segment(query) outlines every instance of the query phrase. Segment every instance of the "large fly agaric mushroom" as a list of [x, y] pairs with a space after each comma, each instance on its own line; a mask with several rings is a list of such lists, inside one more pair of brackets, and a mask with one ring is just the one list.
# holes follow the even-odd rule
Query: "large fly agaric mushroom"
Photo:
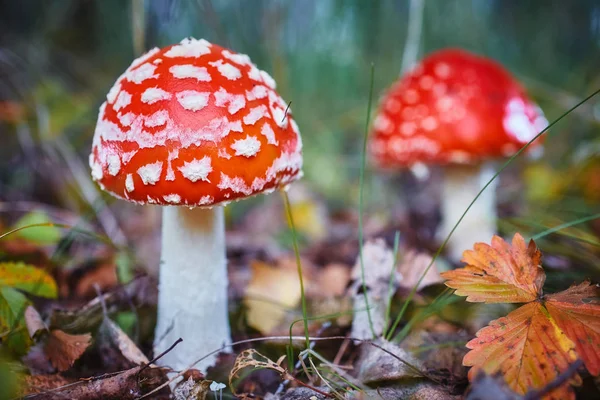
[[[493, 169], [487, 161], [512, 155], [548, 125], [540, 108], [530, 100], [521, 85], [498, 63], [459, 49], [446, 49], [432, 53], [396, 82], [381, 100], [369, 144], [369, 151], [373, 163], [382, 168], [408, 167], [421, 172], [427, 164], [445, 164], [442, 197], [442, 226], [439, 232], [445, 236], [450, 232], [468, 205], [493, 175]], [[492, 237], [496, 233], [495, 186], [490, 186], [475, 203], [452, 236], [449, 245], [449, 257], [455, 261], [459, 260], [463, 251], [472, 247], [473, 243]], [[541, 150], [538, 140], [529, 147]]]
[[[160, 49], [156, 48], [137, 59], [116, 82], [100, 108], [90, 160], [93, 179], [105, 190], [119, 198], [141, 204], [163, 205], [162, 250], [159, 283], [158, 319], [155, 334], [155, 354], [161, 353], [181, 336], [183, 343], [161, 359], [161, 363], [177, 370], [187, 367], [193, 361], [230, 342], [227, 301], [227, 279], [223, 204], [283, 187], [302, 176], [301, 141], [298, 128], [284, 102], [275, 90], [275, 82], [267, 73], [257, 68], [249, 58], [203, 40], [185, 39], [180, 43]], [[214, 355], [196, 367], [203, 370], [215, 363]]]

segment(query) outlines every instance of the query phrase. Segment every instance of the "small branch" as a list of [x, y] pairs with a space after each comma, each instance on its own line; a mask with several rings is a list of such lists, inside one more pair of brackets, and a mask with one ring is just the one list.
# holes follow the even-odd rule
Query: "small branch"
[[158, 360], [168, 353], [173, 350], [175, 346], [176, 346], [184, 340], [182, 338], [178, 338], [170, 347], [151, 360], [141, 368], [140, 372], [149, 366], [153, 364]]

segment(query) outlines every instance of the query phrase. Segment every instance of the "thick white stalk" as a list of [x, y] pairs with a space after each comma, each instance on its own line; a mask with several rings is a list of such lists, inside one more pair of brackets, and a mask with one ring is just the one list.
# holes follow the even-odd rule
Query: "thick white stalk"
[[[225, 250], [224, 212], [222, 206], [209, 209], [167, 206], [163, 207], [162, 250], [159, 283], [158, 318], [155, 334], [154, 352], [158, 354], [166, 349], [180, 337], [184, 340], [157, 363], [180, 371], [189, 366], [192, 362], [231, 341], [228, 317], [227, 296], [228, 283]], [[194, 367], [204, 372], [215, 362], [217, 356], [211, 356]]]
[[[449, 166], [444, 169], [444, 174], [441, 204], [442, 212], [442, 224], [439, 232], [441, 241], [445, 239], [473, 199], [494, 174], [494, 170], [491, 164], [483, 164], [475, 166]], [[450, 238], [446, 251], [452, 261], [456, 262], [461, 261], [463, 250], [472, 249], [475, 242], [484, 242], [488, 243], [496, 232], [496, 196], [497, 178], [486, 189], [469, 210]]]

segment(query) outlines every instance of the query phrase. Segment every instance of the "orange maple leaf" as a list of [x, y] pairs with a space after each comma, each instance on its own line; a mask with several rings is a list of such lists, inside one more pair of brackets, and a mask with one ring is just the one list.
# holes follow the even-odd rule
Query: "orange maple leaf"
[[501, 238], [497, 236], [493, 236], [491, 246], [484, 243], [476, 243], [473, 250], [465, 250], [462, 261], [468, 266], [456, 270], [443, 273], [442, 277], [448, 280], [445, 285], [456, 290], [455, 294], [467, 297], [467, 301], [474, 302], [499, 303], [521, 303], [533, 301], [541, 295], [541, 291], [545, 278], [545, 274], [540, 264], [541, 254], [532, 240], [527, 247], [522, 236], [518, 233], [513, 237], [512, 247]]
[[597, 376], [600, 372], [600, 307], [598, 285], [592, 285], [588, 282], [584, 282], [579, 285], [575, 285], [562, 292], [546, 296], [545, 307], [560, 328], [575, 344], [577, 353], [579, 354], [590, 374]]
[[[467, 346], [471, 351], [463, 358], [463, 364], [472, 367], [468, 377], [472, 380], [481, 369], [489, 374], [501, 373], [509, 387], [517, 393], [524, 394], [529, 390], [542, 388], [551, 382], [580, 357], [591, 375], [600, 374], [600, 303], [598, 299], [598, 287], [586, 282], [556, 294], [542, 295], [542, 288], [546, 275], [541, 267], [541, 253], [532, 240], [527, 246], [521, 234], [516, 233], [511, 245], [496, 235], [492, 240], [492, 244], [476, 243], [473, 250], [464, 251], [463, 257], [466, 267], [443, 273], [442, 277], [447, 279], [446, 285], [457, 290], [455, 294], [465, 296], [469, 302], [504, 303], [527, 303], [504, 317], [493, 321], [486, 327], [480, 330]], [[569, 382], [549, 393], [545, 399], [574, 399], [574, 393], [569, 383], [576, 385], [582, 381], [576, 374]]]

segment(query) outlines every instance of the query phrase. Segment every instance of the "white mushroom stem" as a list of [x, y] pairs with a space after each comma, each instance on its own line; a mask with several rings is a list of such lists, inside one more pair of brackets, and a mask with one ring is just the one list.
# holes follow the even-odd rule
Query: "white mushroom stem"
[[[154, 353], [158, 354], [165, 350], [181, 337], [184, 341], [159, 360], [158, 364], [177, 370], [187, 368], [191, 363], [226, 344], [231, 342], [228, 314], [227, 288], [228, 282], [225, 249], [224, 207], [214, 207], [210, 209], [168, 206], [163, 208], [162, 249], [159, 283], [158, 316], [155, 334]], [[198, 363], [195, 367], [203, 372], [215, 363], [216, 354]]]
[[[495, 173], [491, 164], [482, 164], [473, 166], [449, 166], [444, 169], [444, 174], [441, 204], [442, 214], [442, 224], [439, 232], [440, 240], [444, 240], [454, 227], [471, 202]], [[461, 261], [463, 250], [472, 249], [475, 242], [488, 242], [496, 232], [496, 208], [495, 195], [497, 184], [496, 178], [486, 189], [468, 211], [464, 218], [453, 233], [447, 245], [446, 252], [452, 261], [456, 262]]]

